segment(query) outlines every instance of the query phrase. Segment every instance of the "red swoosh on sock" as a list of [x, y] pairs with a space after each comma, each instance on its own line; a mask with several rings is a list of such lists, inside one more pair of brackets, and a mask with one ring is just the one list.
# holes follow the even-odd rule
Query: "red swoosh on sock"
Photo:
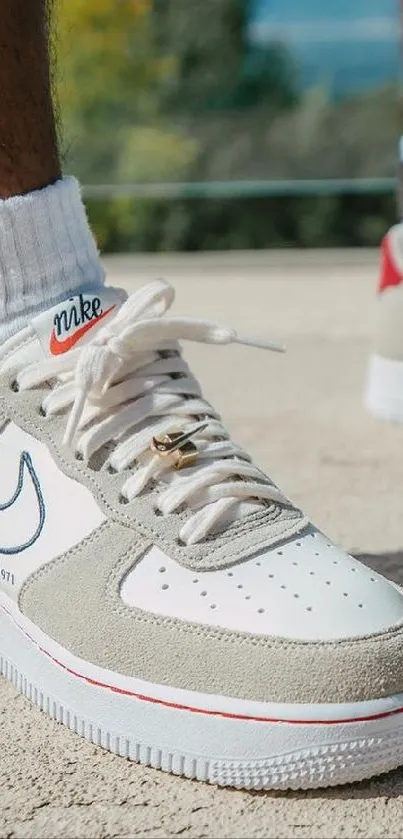
[[49, 348], [52, 355], [59, 355], [68, 351], [92, 328], [96, 325], [114, 309], [116, 304], [115, 304], [101, 314], [95, 319], [85, 324], [80, 328], [71, 336], [61, 341], [57, 339], [54, 328], [51, 334]]

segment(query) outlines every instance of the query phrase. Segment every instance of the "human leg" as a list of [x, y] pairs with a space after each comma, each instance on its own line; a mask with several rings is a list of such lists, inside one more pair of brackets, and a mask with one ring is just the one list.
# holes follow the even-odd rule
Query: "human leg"
[[28, 315], [37, 313], [80, 288], [97, 287], [103, 282], [103, 275], [93, 237], [89, 229], [77, 182], [72, 178], [62, 178], [51, 87], [49, 34], [51, 27], [51, 0], [0, 0], [1, 33], [0, 40], [0, 340], [4, 340], [24, 325]]

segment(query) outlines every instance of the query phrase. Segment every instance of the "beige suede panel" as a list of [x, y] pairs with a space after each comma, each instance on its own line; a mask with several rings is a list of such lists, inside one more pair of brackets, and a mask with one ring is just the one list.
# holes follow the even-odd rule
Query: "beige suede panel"
[[8, 381], [0, 378], [0, 417], [3, 412], [13, 421], [47, 445], [54, 459], [64, 473], [86, 485], [92, 493], [106, 516], [132, 528], [132, 537], [134, 541], [139, 537], [152, 541], [169, 555], [188, 568], [211, 569], [230, 565], [288, 539], [307, 528], [309, 523], [299, 510], [291, 506], [273, 504], [249, 517], [238, 521], [217, 535], [198, 544], [184, 548], [178, 542], [179, 531], [190, 514], [187, 510], [168, 516], [155, 516], [154, 509], [160, 492], [164, 490], [165, 485], [157, 485], [152, 492], [147, 492], [125, 505], [119, 503], [120, 492], [124, 479], [121, 474], [111, 475], [104, 465], [99, 468], [90, 468], [75, 459], [71, 449], [63, 445], [62, 441], [66, 425], [66, 415], [47, 418], [40, 416], [39, 409], [47, 390], [39, 389], [16, 394], [10, 389]]
[[403, 692], [403, 626], [377, 636], [350, 641], [300, 643], [226, 631], [155, 616], [125, 605], [118, 594], [122, 578], [149, 546], [139, 539], [134, 544], [131, 529], [116, 523], [105, 523], [77, 548], [44, 567], [28, 579], [20, 593], [20, 609], [46, 633], [76, 655], [95, 664], [123, 674], [174, 687], [253, 700], [302, 703], [348, 702], [372, 699]]
[[384, 290], [379, 297], [377, 305], [377, 316], [375, 334], [375, 352], [381, 356], [389, 359], [403, 361], [403, 332], [402, 328], [403, 316], [403, 285], [395, 286]]

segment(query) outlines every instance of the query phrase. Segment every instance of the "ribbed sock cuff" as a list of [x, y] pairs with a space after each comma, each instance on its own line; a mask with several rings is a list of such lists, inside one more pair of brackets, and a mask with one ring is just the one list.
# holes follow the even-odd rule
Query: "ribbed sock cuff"
[[95, 241], [89, 226], [78, 183], [74, 177], [66, 177], [41, 190], [0, 201], [0, 338], [4, 340], [24, 325], [27, 317], [51, 306], [68, 297], [79, 288], [98, 287], [104, 283], [104, 275]]

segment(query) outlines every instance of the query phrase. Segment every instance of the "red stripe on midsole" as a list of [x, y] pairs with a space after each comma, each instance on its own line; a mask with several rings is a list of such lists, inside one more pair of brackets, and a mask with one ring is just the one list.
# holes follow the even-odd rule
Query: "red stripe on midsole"
[[193, 713], [244, 721], [268, 723], [278, 723], [304, 725], [336, 725], [371, 721], [397, 715], [403, 713], [403, 707], [371, 715], [337, 720], [307, 720], [285, 719], [256, 716], [194, 707], [149, 696], [118, 687], [96, 680], [77, 672], [61, 662], [38, 644], [15, 620], [11, 612], [1, 605], [4, 612], [10, 616], [17, 627], [40, 652], [69, 674], [91, 685], [142, 701], [174, 709]]

